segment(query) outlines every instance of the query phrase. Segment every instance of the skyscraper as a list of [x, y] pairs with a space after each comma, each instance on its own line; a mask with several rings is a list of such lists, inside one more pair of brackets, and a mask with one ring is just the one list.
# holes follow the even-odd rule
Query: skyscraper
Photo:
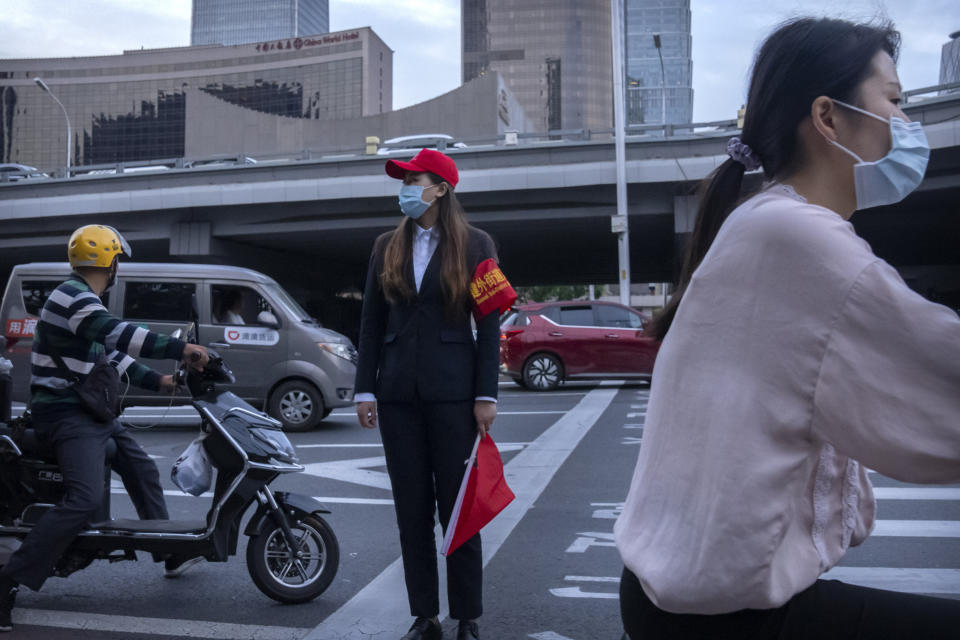
[[[950, 40], [942, 46], [939, 81], [939, 85], [960, 82], [960, 30], [950, 34]], [[960, 89], [953, 89], [943, 93], [957, 93]]]
[[516, 96], [532, 125], [539, 131], [563, 129], [605, 129], [612, 126], [612, 83], [610, 27], [610, 0], [462, 0], [462, 81], [466, 82], [491, 70], [498, 71]]
[[[625, 0], [624, 12], [627, 124], [640, 124], [665, 123], [678, 124], [691, 122], [693, 102], [691, 49], [692, 45], [690, 0]], [[654, 34], [658, 34], [661, 46], [659, 53], [655, 44]], [[661, 69], [661, 52], [663, 57]]]
[[329, 32], [329, 0], [193, 0], [191, 32], [191, 46], [212, 44], [235, 45], [299, 36], [323, 34]]

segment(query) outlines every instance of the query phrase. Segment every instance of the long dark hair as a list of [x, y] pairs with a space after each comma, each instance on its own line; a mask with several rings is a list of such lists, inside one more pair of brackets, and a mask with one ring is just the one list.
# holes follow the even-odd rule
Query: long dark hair
[[[468, 234], [465, 213], [449, 183], [446, 193], [437, 199], [438, 213], [437, 224], [440, 234], [437, 251], [441, 252], [441, 283], [447, 315], [454, 317], [457, 312], [467, 308], [469, 301], [469, 277], [465, 259]], [[380, 276], [385, 297], [392, 304], [409, 301], [416, 297], [416, 292], [405, 276], [410, 267], [415, 221], [404, 215], [402, 220], [392, 234], [385, 249], [384, 266]], [[432, 184], [439, 184], [446, 181], [438, 175], [426, 172]]]
[[[792, 171], [797, 160], [797, 133], [800, 123], [809, 116], [812, 102], [820, 95], [856, 104], [858, 87], [871, 74], [871, 61], [878, 52], [885, 51], [896, 61], [901, 37], [890, 22], [871, 25], [826, 18], [800, 18], [783, 23], [761, 46], [753, 67], [741, 140], [760, 158], [765, 180], [781, 179]], [[655, 320], [654, 335], [661, 340], [666, 335], [687, 286], [726, 218], [743, 198], [741, 190], [745, 168], [743, 164], [728, 158], [702, 182], [699, 191], [699, 208], [693, 232], [687, 243], [679, 282], [675, 293]]]

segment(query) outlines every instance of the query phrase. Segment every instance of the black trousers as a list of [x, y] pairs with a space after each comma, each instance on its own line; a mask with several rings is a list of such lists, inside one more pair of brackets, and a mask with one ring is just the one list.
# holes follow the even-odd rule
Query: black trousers
[[[378, 403], [379, 422], [396, 510], [410, 611], [413, 616], [433, 617], [439, 613], [439, 591], [434, 512], [438, 512], [442, 528], [446, 529], [477, 432], [473, 410], [474, 402], [427, 403], [416, 400], [409, 403]], [[482, 556], [480, 535], [477, 534], [446, 558], [447, 586], [450, 616], [459, 620], [476, 620], [482, 613]]]
[[0, 573], [37, 591], [52, 573], [57, 561], [76, 535], [89, 524], [103, 501], [106, 447], [111, 436], [117, 444], [117, 454], [111, 466], [119, 475], [141, 519], [167, 519], [168, 515], [156, 465], [118, 420], [108, 424], [95, 421], [80, 407], [66, 410], [38, 407], [33, 410], [33, 425], [38, 435], [54, 448], [65, 486], [64, 502], [45, 513], [26, 537]]
[[717, 615], [675, 614], [658, 609], [644, 593], [636, 575], [624, 568], [620, 588], [621, 613], [627, 635], [633, 640], [686, 639], [801, 640], [811, 639], [890, 640], [953, 640], [960, 637], [960, 601], [872, 589], [830, 580], [819, 580], [779, 608], [766, 610], [745, 610]]

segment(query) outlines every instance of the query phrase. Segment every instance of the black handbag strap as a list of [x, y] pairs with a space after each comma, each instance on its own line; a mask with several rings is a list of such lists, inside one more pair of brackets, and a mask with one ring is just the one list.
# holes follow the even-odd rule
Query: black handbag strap
[[50, 352], [50, 356], [62, 372], [66, 373], [65, 379], [69, 380], [72, 383], [77, 383], [80, 379], [78, 375], [67, 367], [60, 355], [54, 350]]

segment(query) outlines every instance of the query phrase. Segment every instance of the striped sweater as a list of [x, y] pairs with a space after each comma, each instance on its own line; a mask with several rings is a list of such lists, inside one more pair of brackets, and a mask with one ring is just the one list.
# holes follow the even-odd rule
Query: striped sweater
[[73, 274], [71, 278], [56, 288], [43, 306], [34, 336], [31, 358], [31, 406], [53, 403], [79, 403], [79, 399], [65, 373], [51, 356], [51, 352], [59, 355], [70, 372], [81, 380], [90, 372], [100, 355], [104, 353], [122, 375], [126, 372], [131, 384], [154, 391], [159, 389], [161, 374], [133, 359], [138, 356], [160, 359], [181, 359], [185, 345], [183, 341], [125, 322], [109, 313], [99, 298], [79, 275]]

